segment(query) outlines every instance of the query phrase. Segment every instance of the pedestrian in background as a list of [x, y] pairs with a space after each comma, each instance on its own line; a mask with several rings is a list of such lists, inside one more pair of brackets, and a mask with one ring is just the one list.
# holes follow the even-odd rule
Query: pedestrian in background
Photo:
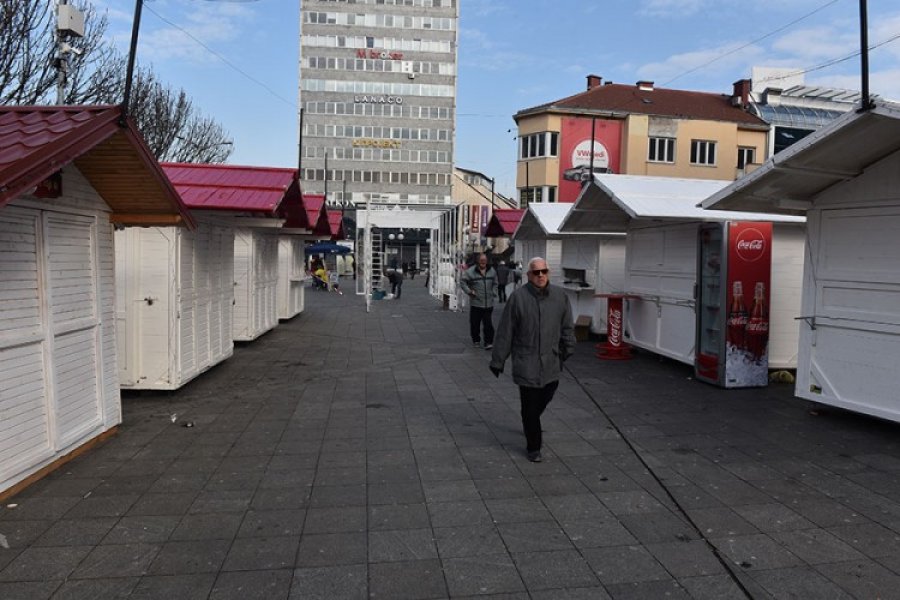
[[522, 273], [521, 264], [517, 262], [514, 262], [512, 267], [513, 275], [514, 290], [518, 288], [521, 283], [522, 277]]
[[481, 333], [483, 327], [484, 339], [484, 348], [489, 349], [493, 347], [494, 337], [494, 330], [492, 320], [492, 314], [497, 287], [497, 275], [495, 269], [489, 266], [487, 256], [483, 253], [478, 256], [474, 265], [465, 270], [460, 279], [460, 288], [470, 297], [470, 333], [473, 344], [478, 348], [481, 344]]
[[512, 353], [512, 376], [520, 391], [521, 416], [526, 442], [527, 459], [533, 462], [540, 462], [542, 445], [541, 416], [555, 394], [563, 363], [575, 351], [574, 327], [570, 303], [563, 289], [549, 284], [549, 270], [544, 259], [537, 256], [528, 262], [527, 283], [512, 294], [501, 315], [489, 368], [497, 378], [502, 372], [507, 359]]
[[498, 298], [499, 302], [503, 303], [507, 301], [507, 286], [509, 282], [510, 269], [502, 259], [496, 269], [498, 285]]

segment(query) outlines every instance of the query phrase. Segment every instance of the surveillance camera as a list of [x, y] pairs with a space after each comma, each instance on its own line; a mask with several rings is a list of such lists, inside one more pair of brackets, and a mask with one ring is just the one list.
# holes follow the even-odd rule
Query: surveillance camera
[[82, 55], [84, 51], [82, 49], [74, 47], [67, 43], [64, 43], [61, 49], [63, 53], [71, 53], [77, 56]]

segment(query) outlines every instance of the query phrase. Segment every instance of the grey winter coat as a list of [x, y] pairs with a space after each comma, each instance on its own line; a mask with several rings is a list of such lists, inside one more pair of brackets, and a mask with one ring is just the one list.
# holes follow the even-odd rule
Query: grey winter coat
[[512, 354], [512, 378], [517, 385], [529, 387], [542, 387], [559, 379], [562, 363], [574, 352], [575, 342], [572, 312], [569, 300], [561, 288], [551, 285], [541, 290], [528, 283], [512, 293], [505, 307], [495, 334], [491, 363], [491, 367], [502, 371], [507, 358]]
[[488, 267], [483, 275], [478, 269], [477, 265], [473, 265], [464, 272], [460, 280], [460, 286], [464, 293], [470, 296], [470, 304], [473, 307], [486, 308], [492, 308], [497, 294], [497, 274], [493, 267]]

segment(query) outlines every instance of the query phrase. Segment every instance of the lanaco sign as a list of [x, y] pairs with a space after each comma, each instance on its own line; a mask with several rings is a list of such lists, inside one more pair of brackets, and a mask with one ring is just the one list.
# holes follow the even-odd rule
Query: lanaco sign
[[368, 95], [367, 95], [354, 95], [354, 103], [392, 104], [403, 104], [403, 98], [399, 96]]
[[399, 149], [402, 143], [398, 140], [364, 138], [357, 138], [352, 141], [352, 147], [361, 147], [384, 148]]

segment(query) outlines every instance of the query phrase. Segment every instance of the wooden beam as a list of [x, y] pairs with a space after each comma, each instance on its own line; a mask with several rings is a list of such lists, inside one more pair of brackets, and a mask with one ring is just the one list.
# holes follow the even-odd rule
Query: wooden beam
[[128, 226], [143, 226], [147, 227], [154, 226], [183, 226], [184, 223], [181, 215], [175, 214], [164, 214], [140, 213], [136, 214], [120, 213], [112, 213], [109, 218], [111, 223]]

